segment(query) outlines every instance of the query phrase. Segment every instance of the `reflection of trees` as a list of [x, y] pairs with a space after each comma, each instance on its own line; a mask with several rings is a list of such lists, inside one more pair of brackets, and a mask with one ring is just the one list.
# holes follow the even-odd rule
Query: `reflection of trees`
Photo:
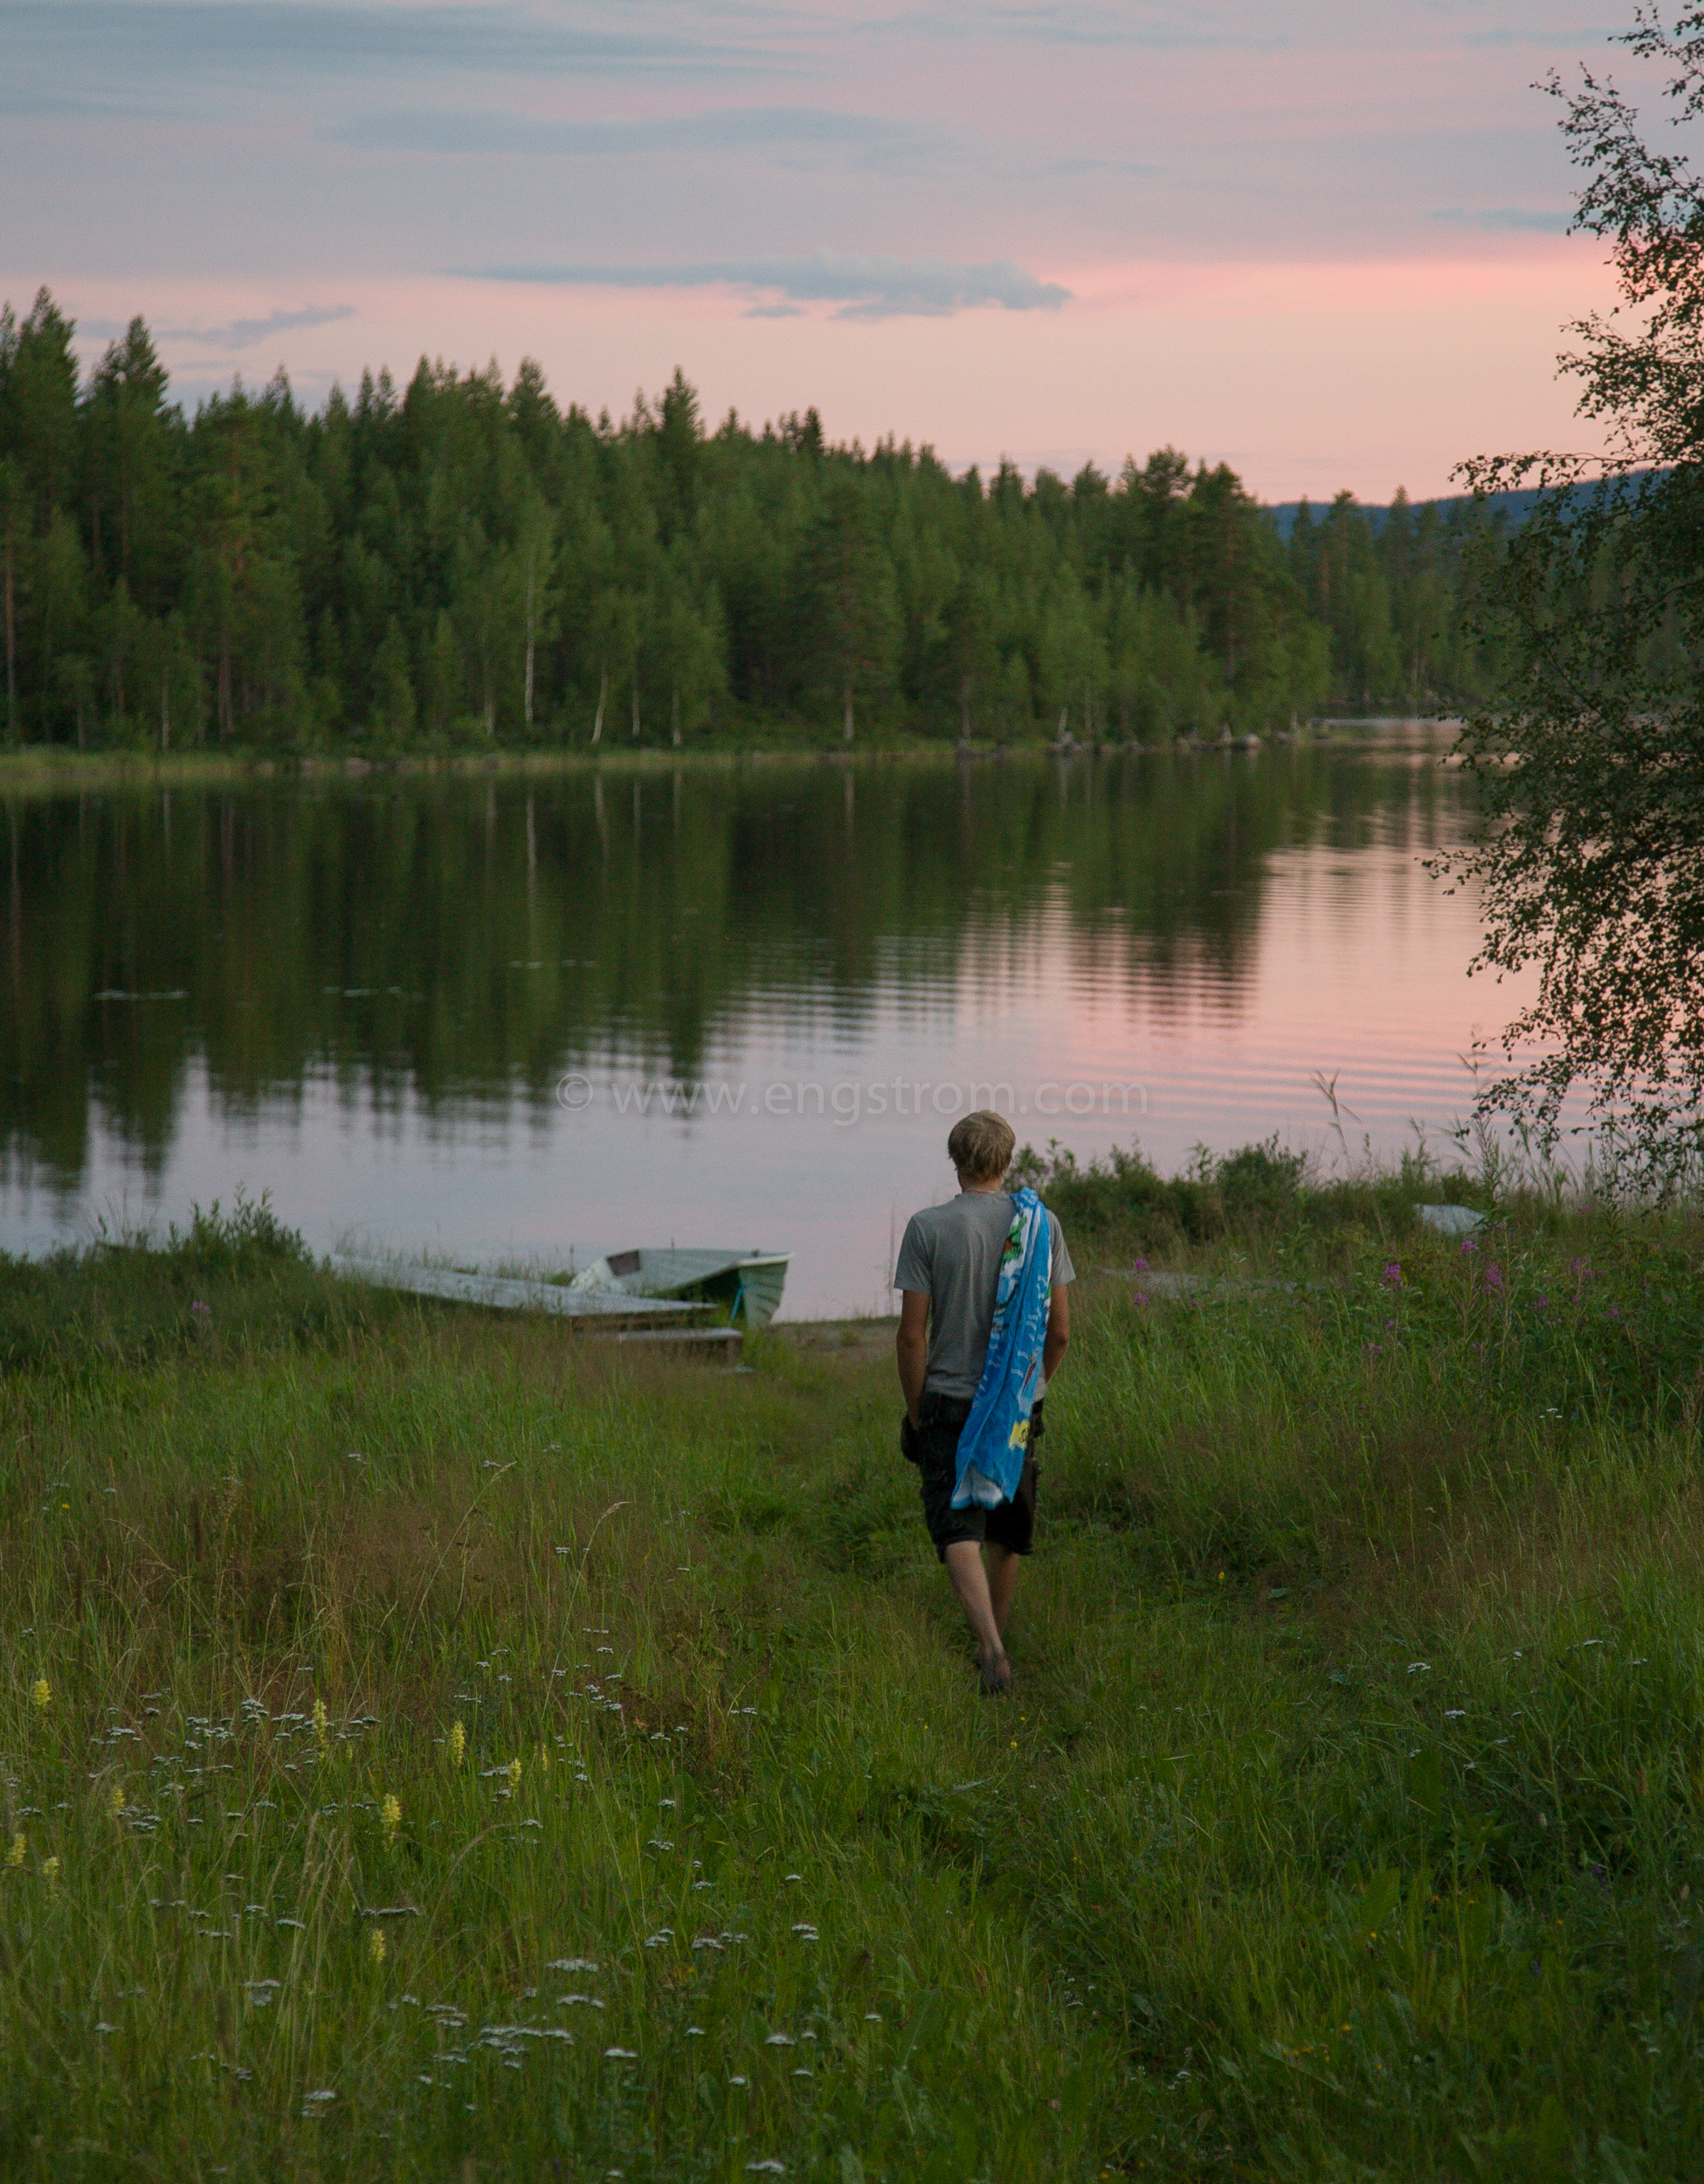
[[988, 992], [1061, 956], [1073, 978], [1125, 984], [1156, 1006], [1205, 992], [1230, 1008], [1252, 963], [1266, 867], [1274, 849], [1385, 841], [1418, 848], [1435, 840], [1459, 790], [1432, 767], [1361, 763], [1308, 748], [1260, 758], [1014, 760], [971, 767], [782, 765], [674, 777], [616, 771], [522, 783], [416, 782], [17, 801], [9, 808], [0, 1046], [0, 1125], [6, 1146], [73, 1180], [86, 1165], [93, 1109], [153, 1163], [163, 1157], [188, 1066], [200, 1054], [218, 1096], [232, 1111], [299, 1093], [313, 1072], [390, 1109], [410, 1089], [430, 1106], [522, 1089], [542, 1102], [565, 1066], [611, 1062], [691, 1076], [760, 1021], [855, 1037], [886, 1001], [922, 1019], [949, 1011], [962, 981]]

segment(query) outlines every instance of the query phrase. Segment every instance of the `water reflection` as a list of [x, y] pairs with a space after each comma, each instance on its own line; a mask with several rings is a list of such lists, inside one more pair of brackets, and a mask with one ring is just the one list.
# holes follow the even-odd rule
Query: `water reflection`
[[[397, 777], [11, 800], [8, 807], [4, 1009], [0, 1009], [1, 1241], [41, 1225], [44, 1192], [63, 1222], [120, 1176], [170, 1199], [220, 1133], [291, 1170], [287, 1135], [329, 1128], [441, 1148], [480, 1117], [479, 1161], [488, 1164], [514, 1124], [550, 1139], [567, 1126], [552, 1095], [565, 1070], [688, 1079], [759, 1065], [877, 1073], [895, 1059], [941, 1079], [982, 1071], [1035, 1080], [1065, 1061], [1142, 1076], [1176, 1047], [1195, 1069], [1193, 1112], [1215, 1112], [1208, 1076], [1232, 1083], [1243, 1039], [1257, 1078], [1231, 1100], [1241, 1137], [1283, 1124], [1282, 1099], [1260, 1100], [1259, 1072], [1389, 1061], [1337, 1050], [1380, 997], [1342, 992], [1342, 980], [1401, 985], [1403, 964], [1458, 987], [1473, 933], [1412, 861], [1461, 826], [1461, 783], [1417, 738], [1360, 753], [1310, 745], [1252, 755], [866, 764], [752, 763], [716, 772], [607, 771], [537, 778]], [[1450, 1068], [1471, 1011], [1461, 992], [1440, 1034]], [[1333, 1050], [1282, 1054], [1287, 1009], [1300, 1040], [1325, 1038]], [[766, 1171], [754, 1148], [735, 1164], [758, 1199]], [[1181, 1111], [1144, 1129], [1157, 1148], [1188, 1124]], [[644, 1171], [631, 1130], [608, 1153]], [[415, 1213], [445, 1190], [417, 1173]]]

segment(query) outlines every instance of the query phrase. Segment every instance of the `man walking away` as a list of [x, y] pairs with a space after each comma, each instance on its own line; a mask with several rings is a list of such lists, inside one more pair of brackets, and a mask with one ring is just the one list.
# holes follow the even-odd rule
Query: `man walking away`
[[998, 1113], [982, 1109], [958, 1121], [947, 1142], [961, 1188], [957, 1199], [914, 1215], [906, 1229], [893, 1280], [902, 1295], [896, 1360], [906, 1406], [901, 1448], [920, 1469], [922, 1505], [931, 1537], [974, 1632], [983, 1691], [992, 1696], [1011, 1690], [1011, 1671], [1002, 1639], [1020, 1558], [1031, 1552], [1037, 1478], [1035, 1445], [1042, 1432], [1043, 1393], [1064, 1358], [1068, 1341], [1068, 1287], [1075, 1274], [1059, 1224], [1028, 1188], [1008, 1195], [1003, 1182], [1016, 1142], [1011, 1125]]

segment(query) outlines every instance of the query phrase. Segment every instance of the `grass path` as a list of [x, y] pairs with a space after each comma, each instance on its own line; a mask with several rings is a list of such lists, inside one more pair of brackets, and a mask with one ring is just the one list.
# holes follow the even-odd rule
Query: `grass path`
[[[1441, 1243], [1416, 1245], [1395, 1296], [1383, 1249], [1339, 1251], [1331, 1289], [1144, 1309], [1114, 1286], [1088, 1302], [1050, 1411], [1040, 1552], [1019, 1586], [1012, 1701], [984, 1703], [897, 1451], [891, 1364], [868, 1340], [756, 1343], [749, 1375], [615, 1354], [569, 1335], [347, 1291], [287, 1256], [155, 1254], [0, 1282], [0, 1338], [33, 1357], [0, 1386], [0, 2166], [9, 2176], [744, 2179], [749, 2174], [952, 2184], [1121, 2177], [1679, 2179], [1704, 2171], [1695, 2070], [1702, 1802], [1697, 1429], [1678, 1370], [1700, 1324], [1689, 1238], [1657, 1262], [1600, 1234], [1593, 1289], [1566, 1337], [1507, 1315], [1506, 1294], [1556, 1296], [1580, 1238], [1538, 1233], [1504, 1247], [1505, 1288], [1473, 1287]], [[1640, 1406], [1616, 1378], [1639, 1344]]]

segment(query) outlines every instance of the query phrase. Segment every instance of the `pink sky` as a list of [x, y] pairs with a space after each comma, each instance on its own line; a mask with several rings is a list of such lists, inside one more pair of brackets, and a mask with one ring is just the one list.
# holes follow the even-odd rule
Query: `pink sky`
[[423, 352], [470, 363], [539, 356], [559, 397], [620, 412], [680, 364], [711, 413], [762, 418], [815, 403], [832, 436], [928, 440], [950, 462], [1109, 466], [1166, 442], [1232, 463], [1266, 498], [1448, 491], [1451, 467], [1473, 453], [1582, 440], [1554, 366], [1563, 322], [1609, 301], [1598, 245], [1563, 233], [1573, 188], [1552, 103], [1530, 87], [1548, 69], [1618, 64], [1577, 0], [1300, 0], [919, 7], [893, 12], [645, 0], [617, 9], [537, 0], [0, 0], [0, 293], [22, 308], [44, 281], [79, 319], [87, 354], [140, 309], [186, 397], [285, 366], [307, 399], [381, 363], [404, 377]]

